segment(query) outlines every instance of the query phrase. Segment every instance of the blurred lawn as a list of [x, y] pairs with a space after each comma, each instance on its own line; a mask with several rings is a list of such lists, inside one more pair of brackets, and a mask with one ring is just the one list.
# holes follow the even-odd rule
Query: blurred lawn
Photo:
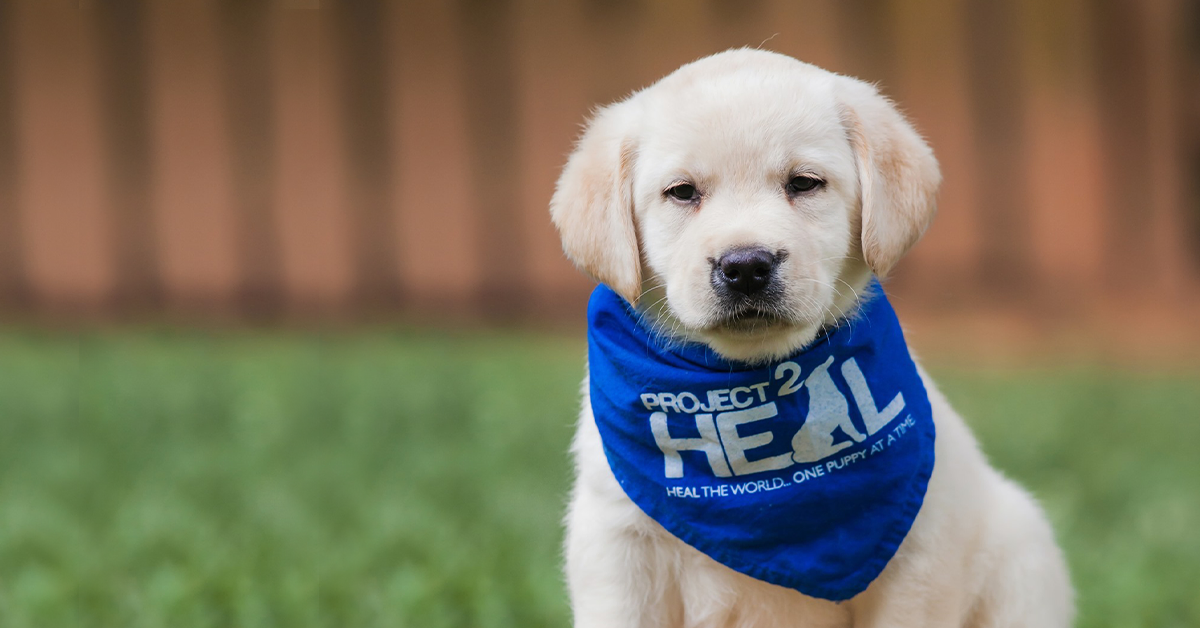
[[[183, 335], [148, 333], [100, 333], [81, 338], [0, 333], [0, 627], [51, 627], [510, 627], [565, 626], [568, 618], [559, 572], [560, 517], [570, 474], [566, 448], [574, 420], [583, 354], [583, 339], [532, 335], [274, 334]], [[960, 411], [972, 422], [994, 463], [1028, 486], [1045, 502], [1070, 557], [1081, 606], [1080, 627], [1200, 627], [1200, 370], [1149, 374], [1084, 367], [1039, 371], [933, 371]]]

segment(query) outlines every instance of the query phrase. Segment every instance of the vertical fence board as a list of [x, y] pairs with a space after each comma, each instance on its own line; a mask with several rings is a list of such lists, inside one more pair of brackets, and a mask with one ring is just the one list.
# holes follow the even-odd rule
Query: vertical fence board
[[1105, 185], [1099, 113], [1093, 102], [1097, 69], [1090, 51], [1092, 33], [1085, 7], [1078, 1], [1049, 4], [1026, 0], [1021, 6], [1022, 65], [1029, 82], [1023, 100], [1029, 123], [1028, 156], [1022, 161], [1029, 184], [1030, 222], [1032, 253], [1043, 295], [1064, 307], [1076, 307], [1094, 295], [1103, 283], [1104, 225], [1101, 214], [1092, 209], [1103, 206]]
[[341, 94], [339, 115], [345, 140], [348, 165], [348, 187], [354, 248], [355, 300], [364, 307], [395, 306], [400, 304], [401, 288], [397, 266], [396, 239], [389, 178], [393, 173], [389, 110], [392, 86], [388, 81], [391, 56], [385, 42], [385, 0], [355, 0], [334, 4], [332, 12], [336, 20], [336, 48], [340, 51], [338, 72], [342, 78], [335, 86]]
[[29, 280], [43, 305], [56, 312], [70, 314], [72, 310], [96, 311], [112, 293], [114, 274], [109, 222], [103, 200], [106, 196], [103, 165], [105, 157], [100, 117], [101, 101], [92, 15], [67, 0], [23, 0], [14, 3], [14, 40], [17, 47], [15, 75], [18, 139], [22, 180], [18, 190]]
[[18, 205], [17, 187], [20, 183], [18, 161], [16, 103], [17, 91], [14, 81], [15, 59], [17, 48], [14, 38], [14, 11], [11, 2], [0, 2], [0, 314], [5, 310], [17, 310], [28, 307], [30, 295], [25, 266], [22, 222]]
[[1180, 193], [1183, 198], [1179, 210], [1183, 213], [1187, 233], [1186, 240], [1189, 251], [1189, 267], [1193, 288], [1200, 288], [1200, 231], [1200, 7], [1193, 2], [1181, 1], [1179, 5], [1179, 26], [1183, 40], [1180, 46], [1179, 70], [1175, 78], [1175, 83], [1179, 88], [1177, 107], [1179, 114], [1180, 136], [1176, 140], [1181, 156], [1180, 168], [1182, 172]]
[[230, 170], [231, 146], [225, 111], [216, 5], [209, 0], [148, 3], [151, 116], [155, 178], [153, 202], [158, 218], [157, 242], [167, 296], [177, 310], [211, 312], [226, 310], [237, 289], [237, 222]]
[[333, 45], [335, 19], [329, 9], [279, 8], [273, 16], [272, 78], [274, 82], [276, 128], [274, 149], [277, 167], [274, 201], [284, 280], [290, 302], [299, 313], [332, 311], [345, 306], [354, 284], [346, 189], [346, 153], [340, 126], [337, 60]]
[[1005, 298], [1028, 295], [1033, 277], [1030, 261], [1029, 210], [1023, 161], [1027, 153], [1027, 126], [1021, 96], [1027, 86], [1018, 55], [1016, 1], [1007, 0], [999, 2], [966, 2], [967, 34], [973, 45], [969, 49], [972, 107], [976, 114], [976, 150], [980, 175], [978, 182], [978, 210], [981, 221], [980, 264], [980, 279], [991, 294]]
[[107, 207], [111, 222], [116, 270], [116, 282], [112, 299], [116, 306], [126, 311], [146, 311], [162, 306], [162, 290], [156, 236], [156, 218], [152, 204], [151, 189], [154, 179], [151, 149], [148, 83], [146, 8], [149, 0], [110, 0], [92, 14], [97, 32], [98, 59], [100, 64], [101, 110], [105, 147], [104, 163], [107, 182]]
[[1179, 288], [1193, 278], [1187, 253], [1188, 224], [1182, 210], [1184, 203], [1180, 165], [1184, 159], [1178, 140], [1184, 133], [1177, 107], [1180, 100], [1177, 92], [1182, 88], [1175, 80], [1180, 74], [1180, 61], [1186, 53], [1185, 29], [1180, 0], [1154, 0], [1146, 3], [1147, 51], [1146, 66], [1142, 69], [1147, 75], [1147, 98], [1149, 169], [1147, 202], [1153, 209], [1150, 239], [1151, 273], [1149, 280], [1156, 293], [1174, 303], [1180, 296]]
[[1106, 278], [1113, 289], [1129, 292], [1142, 291], [1145, 287], [1143, 280], [1150, 272], [1148, 249], [1152, 245], [1151, 230], [1154, 208], [1147, 203], [1145, 188], [1151, 177], [1148, 130], [1149, 100], [1146, 68], [1148, 63], [1146, 13], [1142, 3], [1123, 0], [1103, 0], [1092, 5], [1097, 28], [1094, 52], [1098, 69], [1097, 93], [1104, 133], [1106, 174], [1105, 217]]
[[422, 311], [470, 309], [475, 294], [479, 293], [481, 257], [478, 239], [497, 236], [476, 231], [472, 204], [475, 193], [469, 156], [472, 145], [466, 123], [467, 101], [472, 97], [465, 84], [464, 57], [457, 42], [456, 7], [452, 0], [392, 4], [387, 18], [392, 30], [390, 82], [402, 86], [392, 109], [392, 144], [397, 155], [392, 191], [397, 213], [396, 224], [400, 262], [409, 306]]
[[938, 200], [938, 214], [930, 230], [898, 269], [899, 288], [905, 292], [917, 291], [926, 299], [951, 302], [977, 282], [980, 236], [976, 212], [978, 174], [974, 151], [975, 132], [967, 80], [965, 16], [958, 3], [951, 0], [928, 0], [921, 2], [890, 2], [887, 9], [893, 19], [895, 54], [891, 69], [896, 82], [888, 92], [934, 149], [942, 170], [943, 184]]
[[265, 0], [219, 0], [219, 10], [226, 104], [232, 150], [230, 162], [234, 195], [234, 215], [238, 218], [237, 235], [239, 286], [236, 298], [244, 314], [256, 320], [278, 316], [283, 305], [283, 292], [280, 253], [274, 207], [274, 191], [276, 183], [275, 124], [273, 113], [274, 98], [270, 56], [272, 37], [270, 4]]
[[517, 150], [524, 129], [519, 128], [517, 72], [515, 42], [516, 0], [458, 0], [458, 34], [465, 60], [463, 67], [467, 95], [466, 112], [471, 145], [468, 159], [471, 167], [470, 184], [480, 251], [480, 282], [478, 296], [481, 306], [492, 315], [509, 317], [528, 311], [528, 246], [520, 219], [520, 166]]
[[[548, 205], [558, 174], [591, 107], [599, 104], [589, 100], [588, 93], [598, 59], [589, 54], [593, 47], [580, 41], [594, 37], [580, 3], [555, 3], [548, 6], [540, 0], [528, 0], [520, 4], [517, 36], [520, 92], [520, 127], [525, 130], [520, 139], [522, 228], [528, 241], [529, 281], [538, 312], [561, 306], [565, 303], [582, 303], [590, 285], [570, 264], [563, 255], [557, 234], [549, 220]], [[581, 33], [567, 38], [565, 33]]]

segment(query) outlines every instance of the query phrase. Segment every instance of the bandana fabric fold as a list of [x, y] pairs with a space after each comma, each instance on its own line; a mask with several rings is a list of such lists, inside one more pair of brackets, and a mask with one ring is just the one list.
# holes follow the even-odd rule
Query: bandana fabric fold
[[761, 580], [827, 600], [844, 601], [865, 590], [894, 555], [920, 509], [933, 468], [935, 431], [927, 393], [909, 353], [895, 314], [877, 281], [859, 314], [789, 358], [755, 366], [725, 360], [702, 344], [670, 344], [644, 326], [627, 302], [603, 285], [595, 289], [588, 307], [591, 406], [610, 467], [628, 497], [674, 536], [732, 569]]

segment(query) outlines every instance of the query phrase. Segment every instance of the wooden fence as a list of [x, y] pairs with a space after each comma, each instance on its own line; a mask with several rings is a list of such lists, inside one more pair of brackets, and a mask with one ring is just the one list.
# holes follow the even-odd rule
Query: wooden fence
[[577, 315], [590, 286], [563, 258], [545, 210], [555, 177], [589, 108], [643, 86], [688, 60], [732, 46], [761, 46], [877, 82], [903, 106], [940, 155], [946, 179], [938, 222], [901, 269], [894, 286], [909, 302], [935, 305], [1050, 304], [1063, 308], [1119, 307], [1130, 300], [1173, 308], [1192, 307], [1200, 284], [1200, 11], [1187, 0], [692, 0], [481, 0], [388, 2], [384, 0], [0, 0], [0, 314], [93, 320], [163, 315], [188, 319], [359, 318], [374, 313], [522, 319]]

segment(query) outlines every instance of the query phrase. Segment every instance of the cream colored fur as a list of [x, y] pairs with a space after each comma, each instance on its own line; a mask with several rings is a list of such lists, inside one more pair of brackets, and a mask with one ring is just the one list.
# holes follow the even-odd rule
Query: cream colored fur
[[[940, 174], [932, 152], [894, 107], [871, 86], [774, 53], [745, 49], [716, 54], [683, 67], [652, 86], [598, 112], [565, 167], [550, 208], [567, 254], [579, 267], [638, 306], [664, 335], [703, 342], [729, 358], [761, 362], [795, 352], [827, 325], [836, 325], [852, 314], [873, 273], [883, 277], [919, 238], [932, 219]], [[936, 465], [922, 510], [896, 556], [867, 591], [840, 605], [758, 581], [725, 568], [668, 534], [625, 496], [607, 465], [584, 388], [584, 405], [573, 446], [577, 475], [567, 518], [566, 573], [577, 628], [785, 627], [1058, 628], [1072, 623], [1072, 594], [1065, 565], [1047, 521], [1035, 501], [989, 466], [966, 426], [922, 370], [937, 430]], [[778, 270], [785, 287], [782, 321], [748, 328], [723, 325], [710, 282], [713, 258], [739, 245], [788, 251]], [[825, 185], [792, 198], [783, 188], [798, 173], [818, 177]], [[701, 196], [695, 204], [680, 203], [663, 192], [681, 181], [695, 186]]]

